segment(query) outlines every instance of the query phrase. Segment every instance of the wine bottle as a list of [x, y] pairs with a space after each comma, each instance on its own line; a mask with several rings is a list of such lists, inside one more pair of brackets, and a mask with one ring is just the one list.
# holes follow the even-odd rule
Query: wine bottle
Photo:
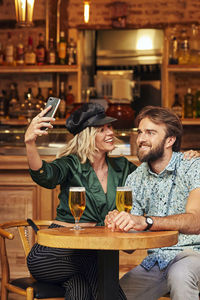
[[183, 109], [182, 104], [181, 104], [179, 99], [179, 95], [176, 93], [174, 97], [174, 103], [173, 103], [171, 108], [174, 113], [180, 118], [182, 118], [182, 111]]
[[61, 99], [59, 107], [59, 118], [65, 118], [66, 114], [66, 100], [65, 87], [64, 82], [61, 82], [60, 87], [60, 91], [59, 98]]
[[65, 35], [64, 31], [61, 31], [60, 35], [59, 50], [58, 52], [59, 64], [63, 65], [66, 64], [66, 57], [67, 45], [65, 37]]
[[194, 97], [192, 93], [191, 92], [191, 88], [188, 88], [188, 90], [184, 97], [184, 117], [187, 118], [193, 118], [194, 102]]

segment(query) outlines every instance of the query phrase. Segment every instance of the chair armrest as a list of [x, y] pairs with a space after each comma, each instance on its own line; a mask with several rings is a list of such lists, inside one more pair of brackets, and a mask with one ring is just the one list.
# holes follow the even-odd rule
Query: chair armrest
[[0, 236], [1, 236], [10, 240], [11, 240], [15, 237], [14, 236], [12, 233], [8, 232], [1, 228], [0, 229]]

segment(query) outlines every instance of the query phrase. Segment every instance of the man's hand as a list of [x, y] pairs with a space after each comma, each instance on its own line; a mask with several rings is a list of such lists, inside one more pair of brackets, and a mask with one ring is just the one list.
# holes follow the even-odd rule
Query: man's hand
[[113, 231], [123, 231], [127, 232], [132, 229], [139, 231], [141, 231], [145, 229], [147, 225], [144, 217], [142, 216], [138, 216], [132, 215], [129, 213], [123, 211], [114, 216], [114, 214], [112, 214], [112, 216], [107, 224], [107, 227]]

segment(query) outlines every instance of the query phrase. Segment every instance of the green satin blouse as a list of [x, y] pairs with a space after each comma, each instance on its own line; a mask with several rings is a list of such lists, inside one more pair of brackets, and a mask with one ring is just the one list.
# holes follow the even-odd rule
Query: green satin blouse
[[67, 155], [48, 163], [44, 160], [42, 167], [38, 171], [29, 170], [32, 178], [35, 182], [41, 186], [49, 189], [53, 189], [58, 185], [60, 185], [60, 189], [59, 198], [60, 202], [57, 208], [57, 213], [56, 220], [72, 223], [74, 223], [74, 219], [70, 211], [68, 204], [69, 186], [82, 186], [86, 188], [86, 208], [79, 222], [96, 222], [98, 226], [103, 226], [105, 217], [108, 212], [116, 208], [115, 203], [116, 186], [124, 186], [127, 176], [135, 170], [136, 166], [123, 157], [107, 157], [108, 171], [107, 194], [105, 194], [101, 185], [89, 161], [89, 160], [82, 165], [76, 155]]

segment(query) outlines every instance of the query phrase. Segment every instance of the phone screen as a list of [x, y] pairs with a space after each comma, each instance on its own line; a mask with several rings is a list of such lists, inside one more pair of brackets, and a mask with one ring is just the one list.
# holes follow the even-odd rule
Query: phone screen
[[59, 98], [51, 97], [50, 97], [47, 102], [45, 106], [45, 108], [46, 108], [51, 105], [53, 107], [43, 116], [48, 117], [54, 117], [55, 114], [59, 105], [60, 101], [60, 99]]
[[[45, 108], [46, 108], [51, 105], [53, 107], [43, 116], [46, 117], [54, 117], [55, 114], [59, 105], [60, 101], [60, 99], [59, 98], [51, 97], [50, 97], [47, 102], [45, 106]], [[41, 130], [48, 130], [48, 128], [46, 127], [42, 127]]]

